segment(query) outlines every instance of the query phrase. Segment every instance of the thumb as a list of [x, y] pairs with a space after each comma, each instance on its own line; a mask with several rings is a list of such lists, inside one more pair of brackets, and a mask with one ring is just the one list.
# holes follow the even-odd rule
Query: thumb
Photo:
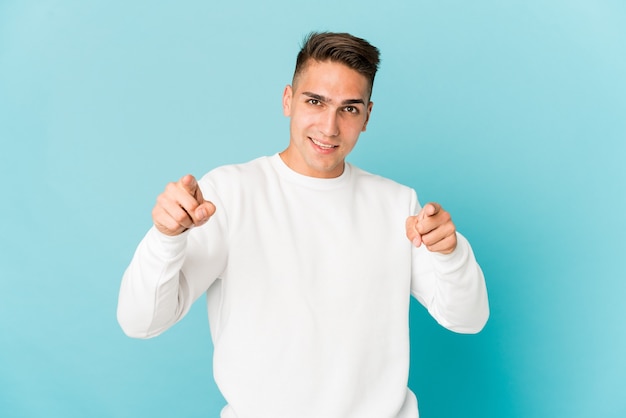
[[201, 222], [205, 222], [207, 220], [215, 213], [216, 209], [215, 205], [209, 201], [204, 201], [194, 210], [194, 215], [197, 220]]

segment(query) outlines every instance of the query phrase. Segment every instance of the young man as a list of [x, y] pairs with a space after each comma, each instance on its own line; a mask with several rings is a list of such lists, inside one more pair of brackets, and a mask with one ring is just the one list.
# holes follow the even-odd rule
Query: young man
[[310, 35], [299, 53], [292, 85], [284, 88], [283, 111], [290, 119], [290, 143], [283, 152], [242, 164], [217, 168], [198, 181], [189, 175], [167, 186], [153, 209], [154, 226], [140, 244], [124, 276], [119, 297], [118, 321], [130, 337], [147, 338], [160, 334], [183, 317], [197, 298], [206, 293], [214, 351], [214, 376], [228, 404], [222, 410], [221, 418], [383, 418], [418, 418], [417, 401], [407, 386], [409, 363], [409, 337], [408, 320], [410, 296], [415, 296], [441, 325], [456, 332], [473, 333], [482, 330], [489, 314], [484, 278], [467, 241], [456, 230], [449, 214], [436, 202], [420, 207], [413, 189], [363, 171], [344, 161], [366, 128], [373, 105], [370, 97], [379, 59], [378, 50], [365, 41], [347, 34], [323, 33]]

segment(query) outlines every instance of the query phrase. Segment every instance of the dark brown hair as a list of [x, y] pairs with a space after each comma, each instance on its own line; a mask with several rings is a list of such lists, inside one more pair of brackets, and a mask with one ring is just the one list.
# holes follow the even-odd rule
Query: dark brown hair
[[328, 61], [341, 63], [356, 71], [365, 77], [369, 81], [370, 95], [372, 91], [375, 75], [377, 71], [380, 60], [380, 53], [378, 49], [365, 40], [346, 33], [318, 32], [312, 32], [305, 37], [302, 48], [298, 54], [293, 79], [294, 85], [298, 76], [305, 68], [309, 60], [313, 60], [321, 62]]

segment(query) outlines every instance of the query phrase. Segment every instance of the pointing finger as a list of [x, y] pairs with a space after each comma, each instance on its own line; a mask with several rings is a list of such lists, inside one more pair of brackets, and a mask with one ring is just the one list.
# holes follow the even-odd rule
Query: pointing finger
[[437, 203], [433, 202], [428, 202], [422, 209], [419, 214], [419, 219], [422, 220], [427, 217], [429, 217], [434, 216], [439, 213], [441, 209], [441, 205]]
[[194, 176], [189, 174], [182, 177], [179, 183], [184, 190], [196, 199], [199, 205], [204, 202], [204, 200], [200, 188], [197, 181]]
[[194, 176], [187, 174], [180, 179], [177, 186], [182, 190], [183, 194], [179, 199], [179, 204], [181, 207], [187, 214], [194, 226], [199, 226], [207, 221], [215, 212], [215, 207], [211, 202], [205, 201], [198, 183]]

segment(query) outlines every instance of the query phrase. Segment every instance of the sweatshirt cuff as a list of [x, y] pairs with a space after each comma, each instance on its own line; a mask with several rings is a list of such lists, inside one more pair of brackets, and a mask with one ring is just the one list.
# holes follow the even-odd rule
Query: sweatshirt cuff
[[148, 232], [146, 237], [149, 246], [153, 252], [163, 259], [172, 259], [177, 257], [185, 251], [186, 247], [188, 231], [187, 231], [175, 236], [170, 236], [162, 233], [153, 225]]
[[469, 243], [465, 237], [456, 231], [457, 239], [457, 245], [454, 251], [449, 254], [436, 253], [432, 253], [434, 261], [437, 265], [437, 270], [445, 274], [454, 272], [460, 269], [466, 265], [470, 257], [473, 256]]

